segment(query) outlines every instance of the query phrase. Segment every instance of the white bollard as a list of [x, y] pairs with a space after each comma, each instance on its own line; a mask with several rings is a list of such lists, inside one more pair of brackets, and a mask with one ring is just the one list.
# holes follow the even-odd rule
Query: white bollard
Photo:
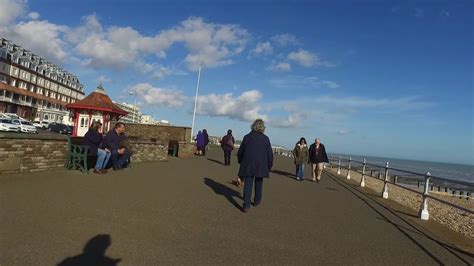
[[384, 199], [387, 199], [388, 197], [388, 172], [389, 162], [386, 162], [385, 170], [385, 174], [384, 187], [383, 193], [382, 195]]
[[427, 198], [429, 191], [429, 182], [431, 175], [432, 174], [428, 171], [425, 175], [425, 185], [424, 189], [422, 205], [421, 204], [419, 215], [421, 220], [429, 220], [428, 203], [428, 196]]
[[340, 175], [341, 173], [341, 156], [339, 156], [338, 167], [337, 174]]
[[348, 172], [346, 178], [347, 180], [351, 179], [351, 156], [349, 157]]
[[362, 175], [360, 185], [361, 187], [365, 187], [365, 175], [366, 163], [366, 159], [364, 158], [363, 162]]

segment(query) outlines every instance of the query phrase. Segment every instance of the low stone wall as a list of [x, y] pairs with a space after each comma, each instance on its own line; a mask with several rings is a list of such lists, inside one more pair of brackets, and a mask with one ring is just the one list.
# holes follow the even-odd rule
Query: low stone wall
[[193, 157], [194, 153], [196, 150], [196, 148], [194, 144], [185, 142], [180, 142], [178, 143], [179, 147], [178, 152], [178, 157], [182, 159], [188, 159]]
[[[51, 169], [62, 169], [66, 161], [68, 152], [67, 143], [67, 137], [63, 135], [51, 133], [47, 133], [33, 134], [0, 132], [0, 174], [8, 174], [20, 172], [30, 172], [41, 171]], [[134, 153], [133, 152], [132, 162], [164, 161], [168, 161], [168, 145], [158, 141], [130, 139], [130, 144]]]
[[191, 128], [187, 127], [182, 127], [162, 125], [135, 124], [132, 123], [126, 123], [126, 135], [132, 138], [145, 139], [149, 139], [159, 141], [166, 145], [170, 141], [185, 142], [189, 143], [191, 139]]
[[139, 162], [162, 161], [168, 161], [168, 156], [167, 154], [168, 150], [168, 145], [165, 145], [159, 142], [155, 142], [139, 140], [131, 140], [130, 143], [133, 154], [132, 162]]
[[[430, 214], [430, 218], [464, 235], [474, 239], [474, 215], [467, 212], [432, 199], [428, 199], [428, 209]], [[393, 200], [416, 211], [419, 211], [422, 203], [422, 195], [390, 183], [388, 185], [388, 199]], [[374, 191], [378, 192], [382, 195], [384, 185], [384, 181], [370, 176], [365, 176], [365, 187]], [[468, 200], [446, 196], [436, 195], [436, 197], [442, 197], [443, 200], [447, 201], [470, 210], [474, 210], [473, 200]], [[359, 172], [351, 171], [351, 182], [360, 183], [362, 176]], [[341, 169], [340, 179], [346, 179], [347, 173], [347, 169]], [[335, 175], [337, 175], [337, 166], [334, 168], [328, 168], [325, 170], [329, 171]]]
[[0, 173], [3, 174], [19, 172], [31, 172], [64, 167], [67, 154], [67, 137], [59, 134], [37, 134], [15, 133], [2, 133], [0, 135]]

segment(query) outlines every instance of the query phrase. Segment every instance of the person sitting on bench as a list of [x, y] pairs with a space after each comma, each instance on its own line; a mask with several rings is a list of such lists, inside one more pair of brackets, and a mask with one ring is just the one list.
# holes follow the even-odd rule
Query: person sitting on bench
[[94, 169], [94, 173], [99, 174], [104, 174], [108, 172], [104, 169], [107, 165], [111, 155], [110, 151], [106, 148], [102, 150], [101, 146], [103, 143], [103, 136], [101, 132], [102, 124], [100, 121], [95, 121], [85, 135], [83, 141], [83, 145], [89, 146], [89, 154], [93, 155], [97, 155], [97, 159], [96, 164]]
[[130, 155], [129, 151], [125, 148], [124, 144], [126, 137], [124, 133], [125, 131], [125, 125], [121, 122], [117, 122], [114, 127], [114, 128], [109, 131], [106, 135], [104, 141], [104, 146], [111, 151], [111, 157], [110, 159], [112, 163], [113, 170], [119, 170], [123, 169], [127, 165]]

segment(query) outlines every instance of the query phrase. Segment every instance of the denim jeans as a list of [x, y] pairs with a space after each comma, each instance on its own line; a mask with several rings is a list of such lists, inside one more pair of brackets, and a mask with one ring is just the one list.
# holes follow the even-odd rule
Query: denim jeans
[[110, 158], [111, 154], [110, 152], [106, 152], [106, 151], [102, 149], [98, 149], [97, 156], [98, 156], [97, 161], [95, 167], [95, 169], [99, 170], [104, 168], [107, 164]]
[[262, 197], [263, 185], [263, 178], [261, 177], [245, 177], [244, 194], [244, 202], [243, 209], [250, 208], [251, 202], [252, 189], [255, 180], [255, 188], [254, 205], [258, 205], [261, 201]]
[[298, 180], [300, 180], [304, 179], [304, 164], [298, 164], [297, 167], [297, 171], [296, 175]]

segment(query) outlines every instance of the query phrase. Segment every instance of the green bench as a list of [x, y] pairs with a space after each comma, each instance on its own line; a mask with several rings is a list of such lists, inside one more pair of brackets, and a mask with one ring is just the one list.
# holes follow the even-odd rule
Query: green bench
[[[82, 137], [74, 137], [68, 136], [68, 151], [67, 160], [65, 166], [66, 170], [79, 169], [85, 174], [88, 174], [89, 170], [95, 166], [97, 159], [97, 155], [89, 154], [89, 147], [85, 145], [82, 145], [83, 139]], [[132, 157], [132, 153], [131, 151], [126, 167], [131, 167]], [[110, 159], [108, 165], [108, 166], [112, 165]]]
[[74, 137], [68, 136], [68, 153], [65, 168], [69, 170], [76, 169], [80, 169], [84, 174], [88, 174], [89, 166], [95, 163], [93, 161], [97, 160], [97, 155], [93, 155], [89, 154], [89, 147], [85, 145], [81, 145], [83, 137]]

